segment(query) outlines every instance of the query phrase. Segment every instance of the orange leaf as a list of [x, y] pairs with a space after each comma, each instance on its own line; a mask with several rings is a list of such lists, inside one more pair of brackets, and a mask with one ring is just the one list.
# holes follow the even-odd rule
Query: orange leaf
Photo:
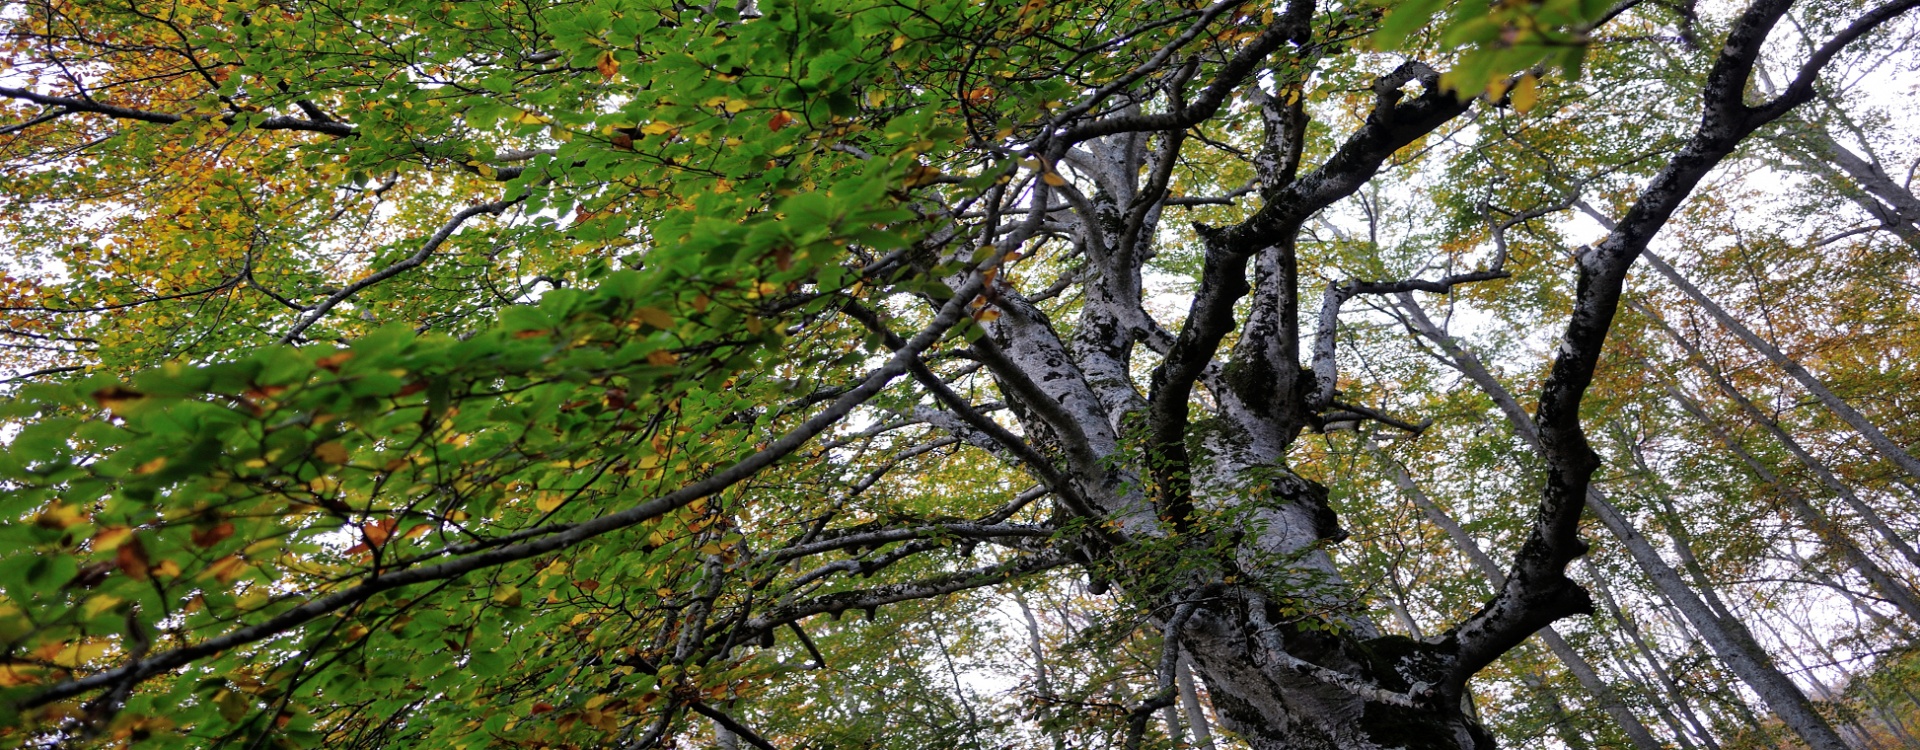
[[247, 567], [243, 558], [236, 554], [223, 557], [210, 564], [202, 577], [209, 575], [213, 576], [221, 583], [229, 583], [243, 573]]
[[391, 532], [397, 525], [397, 519], [389, 517], [363, 525], [362, 530], [370, 546], [375, 547], [383, 546], [391, 536]]
[[779, 111], [769, 120], [769, 126], [771, 130], [777, 132], [793, 122], [794, 118], [785, 111]]

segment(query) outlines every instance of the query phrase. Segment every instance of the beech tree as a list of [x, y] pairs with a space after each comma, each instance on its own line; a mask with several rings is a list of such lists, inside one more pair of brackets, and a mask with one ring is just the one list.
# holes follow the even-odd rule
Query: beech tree
[[[1006, 0], [313, 2], [31, 0], [6, 4], [0, 138], [8, 171], [0, 229], [13, 248], [0, 300], [10, 388], [0, 472], [0, 738], [19, 745], [342, 746], [986, 746], [1014, 720], [982, 710], [957, 661], [1004, 635], [1042, 707], [1022, 717], [1040, 745], [1238, 743], [1251, 748], [1488, 748], [1502, 701], [1527, 700], [1565, 746], [1715, 742], [1680, 673], [1633, 619], [1666, 607], [1576, 583], [1568, 567], [1592, 549], [1639, 572], [1758, 701], [1744, 725], [1825, 749], [1858, 744], [1774, 662], [1767, 643], [1722, 598], [1629, 414], [1649, 409], [1605, 380], [1663, 329], [1726, 399], [1740, 389], [1650, 308], [1622, 334], [1629, 275], [1642, 258], [1904, 473], [1916, 471], [1911, 447], [1648, 252], [1722, 164], [1769, 143], [1828, 181], [1852, 176], [1878, 226], [1831, 241], [1911, 240], [1910, 190], [1805, 117], [1834, 66], [1900, 49], [1918, 0], [1747, 3], [1731, 9], [1648, 3], [1011, 2]], [[1771, 430], [1742, 442], [1686, 390], [1654, 393], [1775, 492], [1832, 573], [1913, 617], [1911, 513], [1883, 510], [1748, 400], [1737, 411]], [[1471, 398], [1510, 434], [1490, 491], [1499, 544], [1485, 545], [1381, 441], [1469, 439], [1448, 399]], [[1423, 304], [1507, 320], [1552, 349], [1516, 392]], [[1445, 590], [1388, 541], [1426, 533], [1416, 560], [1466, 560]], [[1412, 345], [1454, 371], [1468, 396], [1391, 358]], [[899, 704], [938, 705], [948, 716], [867, 726]], [[1018, 599], [1022, 622], [984, 614], [978, 592]], [[1826, 489], [1796, 486], [1771, 451], [1788, 450]], [[1606, 465], [1637, 479], [1621, 498], [1595, 484]], [[1549, 678], [1566, 667], [1588, 697], [1571, 700]], [[1560, 235], [1576, 219], [1603, 226], [1584, 245]], [[1522, 689], [1474, 691], [1508, 673]], [[1057, 651], [1100, 654], [1069, 670]], [[1671, 540], [1678, 569], [1646, 534]]]

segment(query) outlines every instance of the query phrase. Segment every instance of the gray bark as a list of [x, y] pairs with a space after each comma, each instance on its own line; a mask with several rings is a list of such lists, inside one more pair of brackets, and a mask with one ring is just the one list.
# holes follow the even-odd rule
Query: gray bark
[[1747, 398], [1712, 364], [1692, 341], [1673, 328], [1652, 310], [1635, 301], [1634, 308], [1659, 328], [1673, 341], [1683, 349], [1694, 366], [1703, 372], [1721, 393], [1736, 403], [1749, 418], [1768, 432], [1825, 486], [1838, 497], [1879, 535], [1881, 539], [1917, 569], [1920, 569], [1920, 552], [1888, 523], [1882, 515], [1861, 498], [1851, 485], [1841, 480], [1821, 461], [1815, 457], [1773, 419]]
[[1633, 651], [1637, 653], [1658, 682], [1662, 691], [1668, 698], [1666, 705], [1684, 720], [1692, 735], [1710, 750], [1719, 750], [1719, 745], [1712, 733], [1693, 710], [1693, 701], [1672, 677], [1659, 652], [1650, 645], [1641, 632], [1637, 623], [1620, 607], [1604, 572], [1599, 570], [1588, 560], [1589, 577], [1604, 609], [1626, 635]]
[[[1725, 619], [1686, 583], [1681, 576], [1611, 503], [1599, 488], [1588, 488], [1587, 505], [1666, 598], [1680, 611], [1724, 664], [1752, 688], [1796, 735], [1816, 750], [1844, 750], [1846, 745], [1803, 692], [1773, 664], [1771, 659], [1738, 621]], [[1518, 434], [1537, 450], [1541, 444], [1539, 434], [1516, 400], [1480, 362], [1431, 322], [1411, 297], [1401, 297], [1401, 308], [1416, 331], [1442, 349], [1450, 361], [1501, 408]]]
[[[1536, 634], [1554, 655], [1575, 677], [1627, 737], [1634, 747], [1644, 750], [1659, 750], [1662, 745], [1585, 658], [1551, 626], [1546, 626]], [[1505, 584], [1505, 575], [1494, 561], [1454, 518], [1429, 497], [1402, 465], [1387, 454], [1369, 438], [1362, 437], [1363, 446], [1390, 475], [1403, 494], [1418, 507], [1432, 523], [1442, 529], [1460, 552], [1470, 560], [1476, 570], [1497, 589]]]
[[1909, 245], [1920, 252], [1920, 199], [1905, 185], [1892, 178], [1876, 161], [1856, 153], [1836, 141], [1826, 130], [1815, 123], [1806, 124], [1773, 140], [1803, 169], [1852, 189], [1842, 189], [1845, 195]]
[[1215, 750], [1210, 724], [1193, 678], [1190, 658], [1183, 655], [1178, 663], [1177, 681], [1181, 704], [1194, 737], [1194, 746], [1199, 750]]
[[1866, 417], [1837, 395], [1803, 366], [1731, 315], [1663, 260], [1650, 252], [1645, 254], [1650, 265], [1703, 309], [1725, 328], [1761, 354], [1800, 384], [1831, 412], [1859, 433], [1874, 451], [1900, 468], [1909, 476], [1920, 479], [1920, 462], [1883, 432]]

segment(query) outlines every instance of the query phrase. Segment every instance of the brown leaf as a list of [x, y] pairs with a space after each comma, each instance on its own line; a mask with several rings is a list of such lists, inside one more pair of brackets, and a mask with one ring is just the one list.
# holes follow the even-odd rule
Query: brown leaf
[[331, 372], [338, 372], [341, 365], [353, 358], [354, 354], [352, 351], [343, 351], [320, 358], [315, 362], [316, 366]]
[[120, 544], [116, 549], [116, 563], [127, 575], [137, 581], [145, 581], [148, 577], [150, 567], [148, 557], [141, 542], [136, 536]]
[[120, 386], [113, 386], [94, 391], [91, 396], [98, 404], [116, 416], [124, 416], [124, 410], [132, 404], [142, 399], [146, 398], [145, 394]]
[[397, 519], [389, 517], [366, 524], [361, 528], [368, 544], [373, 547], [381, 547], [387, 542], [398, 522]]
[[210, 527], [196, 528], [191, 534], [191, 540], [196, 546], [204, 548], [212, 547], [219, 542], [235, 534], [235, 527], [231, 522], [223, 521]]

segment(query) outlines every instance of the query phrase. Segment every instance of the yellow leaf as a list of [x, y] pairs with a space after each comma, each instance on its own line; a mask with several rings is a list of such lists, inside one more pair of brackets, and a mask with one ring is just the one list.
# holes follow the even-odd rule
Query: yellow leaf
[[641, 132], [645, 135], [657, 135], [666, 133], [673, 130], [675, 126], [664, 122], [659, 122], [655, 121], [641, 128]]
[[1527, 74], [1518, 81], [1511, 92], [1510, 101], [1514, 109], [1521, 113], [1525, 113], [1532, 109], [1537, 102], [1538, 94], [1538, 83], [1536, 77], [1531, 74]]
[[1044, 183], [1050, 186], [1058, 187], [1067, 185], [1067, 180], [1056, 172], [1045, 172], [1041, 178]]
[[619, 67], [619, 63], [615, 58], [612, 50], [607, 50], [600, 55], [596, 62], [596, 67], [605, 79], [611, 79], [618, 73]]
[[675, 318], [666, 311], [658, 308], [644, 306], [636, 309], [635, 314], [648, 325], [664, 330], [671, 330], [675, 324]]
[[108, 652], [114, 645], [110, 642], [86, 642], [65, 644], [50, 644], [51, 648], [44, 647], [36, 651], [37, 655], [58, 666], [67, 667], [76, 667], [96, 659]]
[[168, 459], [164, 456], [142, 463], [135, 468], [134, 473], [138, 475], [144, 475], [151, 474], [160, 470], [167, 464]]
[[63, 529], [85, 522], [88, 515], [77, 505], [56, 502], [41, 512], [36, 521], [37, 525], [48, 528]]
[[330, 464], [345, 464], [350, 458], [349, 452], [340, 442], [326, 442], [314, 447], [313, 454], [320, 461]]
[[262, 587], [255, 587], [245, 595], [240, 597], [236, 601], [236, 606], [243, 611], [253, 610], [265, 605], [269, 599], [268, 593]]
[[111, 551], [116, 549], [132, 537], [133, 531], [130, 527], [122, 526], [106, 526], [97, 531], [92, 541], [92, 545], [95, 551]]
[[88, 599], [82, 607], [84, 614], [89, 618], [97, 616], [101, 613], [112, 608], [123, 600], [119, 597], [105, 594], [99, 594]]
[[569, 566], [565, 561], [559, 560], [555, 560], [543, 569], [540, 573], [540, 579], [544, 583], [547, 579], [564, 576]]
[[536, 497], [536, 506], [542, 512], [550, 512], [558, 508], [564, 503], [566, 496], [560, 493], [550, 493], [542, 493]]

